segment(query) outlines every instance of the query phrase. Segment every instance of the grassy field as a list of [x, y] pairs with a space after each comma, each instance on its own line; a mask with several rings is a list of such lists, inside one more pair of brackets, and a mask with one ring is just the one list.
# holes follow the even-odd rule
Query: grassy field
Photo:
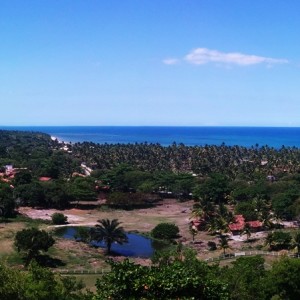
[[26, 224], [22, 222], [13, 222], [9, 221], [9, 222], [0, 224], [0, 257], [5, 257], [11, 254], [14, 250], [13, 244], [14, 242], [14, 237], [17, 231], [21, 230], [26, 227]]

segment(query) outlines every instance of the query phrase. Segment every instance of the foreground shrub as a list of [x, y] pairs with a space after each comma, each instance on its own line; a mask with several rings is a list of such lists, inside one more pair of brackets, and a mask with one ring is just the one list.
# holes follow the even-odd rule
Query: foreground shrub
[[52, 220], [52, 223], [55, 225], [62, 225], [67, 223], [67, 221], [68, 217], [61, 213], [55, 213], [51, 216]]
[[286, 250], [290, 248], [291, 247], [292, 237], [290, 233], [281, 231], [276, 231], [274, 232], [270, 232], [266, 238], [266, 243], [271, 251], [276, 251], [286, 249]]
[[152, 267], [137, 265], [127, 259], [122, 262], [116, 262], [110, 261], [111, 271], [98, 279], [96, 284], [97, 290], [94, 300], [113, 299], [165, 299], [163, 300], [176, 299], [227, 300], [229, 299], [227, 287], [222, 281], [215, 277], [214, 271], [206, 264], [197, 260], [181, 261], [178, 260], [162, 266], [152, 266]]
[[175, 224], [169, 223], [161, 223], [157, 225], [151, 232], [152, 237], [159, 239], [164, 239], [168, 240], [173, 239], [178, 237], [179, 232], [179, 228]]
[[207, 245], [208, 245], [209, 250], [212, 251], [217, 250], [217, 246], [215, 242], [211, 241], [208, 241]]

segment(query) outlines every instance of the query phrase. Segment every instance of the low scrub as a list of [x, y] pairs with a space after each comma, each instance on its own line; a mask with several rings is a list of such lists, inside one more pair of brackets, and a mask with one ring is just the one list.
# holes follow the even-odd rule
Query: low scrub
[[179, 233], [179, 229], [177, 225], [170, 223], [160, 223], [151, 231], [151, 235], [153, 238], [165, 240], [169, 240], [177, 238]]
[[61, 213], [55, 213], [51, 216], [52, 220], [52, 223], [55, 225], [62, 225], [67, 223], [67, 221], [68, 217]]

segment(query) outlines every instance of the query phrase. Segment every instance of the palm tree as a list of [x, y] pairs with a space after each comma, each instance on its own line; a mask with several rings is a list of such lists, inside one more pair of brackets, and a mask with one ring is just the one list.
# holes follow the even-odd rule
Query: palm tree
[[242, 235], [246, 234], [247, 238], [247, 242], [248, 242], [251, 235], [251, 228], [249, 224], [250, 223], [246, 223], [244, 226], [243, 230], [241, 234]]
[[263, 211], [260, 216], [259, 219], [263, 224], [264, 228], [268, 229], [272, 228], [273, 224], [272, 219], [273, 221], [273, 214], [268, 211]]
[[191, 218], [196, 218], [201, 220], [201, 219], [205, 220], [206, 218], [206, 213], [205, 209], [202, 205], [201, 203], [196, 203], [193, 208]]
[[98, 224], [93, 228], [91, 233], [92, 239], [98, 242], [104, 241], [106, 245], [108, 255], [111, 251], [112, 242], [113, 243], [115, 242], [119, 244], [127, 243], [128, 239], [124, 230], [122, 226], [119, 226], [121, 223], [116, 219], [111, 220], [107, 219], [102, 219], [97, 221], [97, 222], [101, 224]]
[[213, 217], [215, 213], [215, 209], [213, 204], [209, 201], [208, 201], [201, 199], [201, 200], [194, 204], [194, 206], [192, 212], [192, 217], [202, 219], [207, 222], [209, 220]]
[[227, 250], [229, 247], [228, 240], [227, 236], [223, 235], [221, 235], [219, 241], [219, 245], [222, 250], [223, 248], [223, 253], [225, 257], [226, 248]]
[[222, 217], [218, 216], [214, 219], [214, 223], [215, 233], [222, 235], [229, 232], [229, 225], [226, 219]]

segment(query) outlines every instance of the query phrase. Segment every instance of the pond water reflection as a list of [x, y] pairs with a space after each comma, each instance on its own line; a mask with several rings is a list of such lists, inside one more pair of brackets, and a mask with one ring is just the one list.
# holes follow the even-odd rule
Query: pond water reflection
[[[149, 258], [153, 255], [155, 250], [159, 250], [167, 246], [163, 243], [159, 243], [141, 235], [133, 233], [127, 233], [128, 243], [125, 243], [122, 245], [115, 243], [112, 246], [112, 252], [123, 256], [130, 257], [136, 257]], [[61, 227], [56, 230], [56, 235], [65, 238], [70, 239], [74, 239], [77, 231], [75, 227], [69, 227]], [[104, 248], [105, 244], [104, 242], [98, 243], [94, 241], [90, 243], [93, 245]]]

